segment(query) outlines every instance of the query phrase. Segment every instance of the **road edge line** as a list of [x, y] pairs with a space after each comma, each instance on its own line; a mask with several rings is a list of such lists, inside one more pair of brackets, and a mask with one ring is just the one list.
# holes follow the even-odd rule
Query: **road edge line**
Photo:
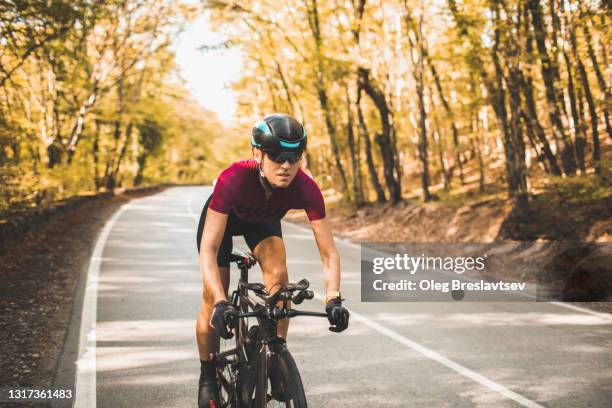
[[78, 356], [76, 361], [75, 388], [75, 399], [74, 408], [96, 408], [96, 331], [97, 309], [97, 296], [100, 268], [104, 248], [109, 235], [117, 220], [130, 207], [131, 202], [122, 205], [105, 224], [96, 242], [89, 264], [81, 314], [78, 350]]

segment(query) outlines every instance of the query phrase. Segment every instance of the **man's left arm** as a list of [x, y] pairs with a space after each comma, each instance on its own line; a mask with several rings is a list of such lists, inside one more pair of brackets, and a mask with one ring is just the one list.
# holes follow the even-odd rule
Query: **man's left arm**
[[324, 285], [326, 292], [326, 302], [328, 294], [332, 295], [332, 292], [340, 292], [340, 260], [328, 220], [325, 217], [321, 219], [311, 221], [311, 225], [315, 238], [323, 265], [324, 281]]
[[326, 306], [325, 308], [330, 325], [329, 330], [335, 332], [341, 332], [347, 329], [350, 315], [347, 309], [342, 306], [342, 300], [340, 296], [340, 261], [338, 252], [336, 248], [329, 224], [325, 217], [321, 219], [311, 221], [311, 225], [313, 230], [322, 261], [324, 273], [324, 284], [326, 292], [325, 301]]

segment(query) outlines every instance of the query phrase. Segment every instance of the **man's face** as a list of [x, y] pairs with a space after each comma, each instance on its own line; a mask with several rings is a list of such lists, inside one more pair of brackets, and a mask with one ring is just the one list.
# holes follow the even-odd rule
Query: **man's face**
[[263, 164], [261, 167], [266, 179], [270, 182], [273, 187], [283, 188], [288, 187], [295, 177], [300, 166], [300, 160], [292, 164], [287, 160], [282, 163], [277, 163], [270, 159], [270, 157], [263, 157], [266, 153], [258, 149], [254, 149], [254, 155], [256, 160], [261, 164], [263, 159]]

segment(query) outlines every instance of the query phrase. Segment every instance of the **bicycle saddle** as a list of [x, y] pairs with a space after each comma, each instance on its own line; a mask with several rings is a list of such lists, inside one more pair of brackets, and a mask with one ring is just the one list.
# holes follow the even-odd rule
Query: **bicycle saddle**
[[230, 262], [236, 262], [240, 264], [241, 263], [249, 267], [253, 266], [256, 264], [256, 260], [253, 255], [249, 252], [245, 252], [235, 249], [231, 252], [230, 258]]

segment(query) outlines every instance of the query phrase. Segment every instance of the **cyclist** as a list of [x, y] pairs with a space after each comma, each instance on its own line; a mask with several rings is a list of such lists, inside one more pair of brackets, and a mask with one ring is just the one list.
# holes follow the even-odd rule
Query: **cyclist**
[[[219, 337], [232, 338], [230, 323], [239, 312], [227, 301], [229, 282], [229, 259], [232, 249], [232, 236], [242, 235], [262, 270], [264, 284], [270, 293], [274, 293], [276, 287], [288, 282], [285, 247], [282, 239], [281, 220], [290, 209], [304, 209], [309, 219], [320, 254], [323, 266], [326, 311], [330, 325], [330, 331], [339, 332], [348, 328], [349, 312], [343, 307], [339, 290], [340, 282], [340, 260], [325, 213], [324, 201], [319, 187], [299, 166], [303, 151], [306, 147], [307, 133], [302, 124], [294, 118], [285, 114], [273, 114], [264, 118], [253, 127], [251, 137], [253, 159], [235, 162], [218, 176], [213, 192], [204, 205], [199, 222], [197, 237], [200, 269], [203, 280], [203, 298], [196, 326], [196, 336], [201, 364], [198, 399], [199, 408], [219, 407], [219, 390], [213, 356], [219, 351]], [[286, 339], [289, 318], [278, 322], [278, 335]]]

